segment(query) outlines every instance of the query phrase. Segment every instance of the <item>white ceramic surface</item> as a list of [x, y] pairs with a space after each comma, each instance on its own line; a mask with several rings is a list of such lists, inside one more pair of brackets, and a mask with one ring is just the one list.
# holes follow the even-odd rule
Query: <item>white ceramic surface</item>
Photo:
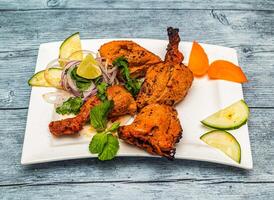
[[[242, 84], [219, 80], [210, 80], [206, 77], [201, 78], [195, 78], [192, 86], [186, 98], [176, 106], [183, 129], [183, 137], [176, 147], [177, 148], [175, 158], [180, 159], [198, 160], [219, 163], [247, 169], [252, 169], [253, 166], [250, 145], [248, 129], [246, 124], [239, 129], [230, 131], [236, 138], [240, 144], [242, 151], [240, 165], [228, 157], [222, 152], [207, 145], [199, 139], [201, 135], [210, 130], [201, 125], [200, 121], [204, 118], [222, 108], [238, 100], [243, 99]], [[53, 105], [46, 103], [41, 96], [47, 92], [56, 91], [52, 88], [37, 88], [32, 88], [29, 108], [24, 143], [21, 161], [22, 164], [30, 164], [61, 160], [91, 157], [97, 156], [89, 153], [88, 148], [89, 139], [85, 138], [69, 139], [65, 141], [59, 141], [59, 138], [54, 138], [50, 133], [48, 129], [48, 125], [55, 115]], [[40, 44], [36, 67], [36, 72], [44, 69], [48, 62], [58, 57], [58, 53], [61, 42], [54, 42], [50, 43]], [[212, 45], [202, 44], [211, 62], [217, 59], [224, 59], [232, 62], [238, 64], [236, 51], [234, 49]], [[145, 39], [128, 39], [134, 41], [156, 54], [164, 58], [168, 41], [163, 40]], [[144, 151], [132, 146], [128, 145], [121, 141], [118, 156], [151, 156]], [[82, 40], [82, 48], [88, 50], [97, 51], [101, 45], [115, 39], [90, 39], [88, 40]], [[187, 64], [192, 44], [191, 42], [180, 42], [180, 48], [184, 55], [184, 63]]]

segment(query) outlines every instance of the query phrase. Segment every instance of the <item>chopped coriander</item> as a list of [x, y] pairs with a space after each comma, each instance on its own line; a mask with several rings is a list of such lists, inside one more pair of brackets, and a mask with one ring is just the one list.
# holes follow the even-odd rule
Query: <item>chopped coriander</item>
[[77, 67], [75, 67], [70, 73], [71, 78], [75, 81], [76, 86], [81, 92], [85, 91], [91, 86], [92, 82], [92, 80], [84, 78], [76, 74], [78, 73], [76, 73]]
[[102, 82], [96, 86], [97, 90], [97, 96], [103, 101], [107, 99], [106, 91], [108, 86], [108, 84], [104, 82]]
[[139, 93], [141, 86], [141, 82], [138, 80], [130, 77], [130, 72], [128, 66], [128, 61], [122, 56], [123, 57], [119, 57], [113, 61], [113, 65], [117, 66], [120, 70], [123, 77], [125, 81], [125, 86], [128, 91], [134, 96], [135, 96]]
[[63, 102], [64, 103], [60, 106], [56, 108], [56, 112], [59, 114], [63, 114], [61, 115], [68, 114], [76, 114], [74, 115], [78, 114], [83, 103], [82, 99], [79, 97], [70, 97], [67, 101]]

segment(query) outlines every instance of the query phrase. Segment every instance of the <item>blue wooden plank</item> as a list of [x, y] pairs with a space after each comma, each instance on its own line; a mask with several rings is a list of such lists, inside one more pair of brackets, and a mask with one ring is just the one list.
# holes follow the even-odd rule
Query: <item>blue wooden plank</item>
[[[39, 43], [62, 40], [73, 32], [80, 31], [82, 38], [138, 37], [166, 39], [166, 26], [172, 25], [180, 28], [182, 40], [187, 41], [196, 40], [202, 42], [232, 47], [238, 50], [240, 64], [251, 81], [244, 85], [244, 94], [249, 105], [253, 107], [274, 107], [274, 87], [271, 81], [273, 76], [274, 68], [273, 64], [274, 42], [274, 38], [272, 32], [274, 13], [262, 11], [258, 12], [244, 11], [209, 11], [203, 10], [199, 11], [195, 10], [189, 11], [150, 11], [152, 10], [136, 11], [121, 10], [113, 11], [84, 11], [79, 10], [71, 11], [50, 10], [52, 11], [5, 12], [0, 15], [1, 32], [0, 37], [0, 65], [1, 69], [0, 78], [0, 108], [18, 108], [27, 107], [29, 99], [30, 89], [27, 84], [28, 79], [34, 70]], [[117, 20], [113, 21], [109, 21], [110, 18]], [[191, 24], [187, 19], [191, 19]]]
[[176, 0], [122, 0], [123, 1], [109, 0], [105, 1], [99, 0], [95, 0], [91, 1], [87, 0], [71, 0], [67, 1], [63, 0], [33, 0], [29, 1], [7, 0], [2, 0], [0, 3], [0, 9], [6, 10], [9, 9], [23, 9], [27, 10], [34, 9], [48, 9], [52, 8], [73, 9], [217, 9], [256, 10], [274, 10], [274, 2], [271, 0], [240, 0], [242, 1], [234, 0], [221, 0], [223, 1], [215, 0], [186, 0], [182, 1]]
[[63, 200], [72, 199], [94, 199], [107, 200], [111, 199], [128, 200], [153, 200], [166, 199], [170, 200], [189, 199], [197, 200], [202, 199], [212, 200], [210, 199], [237, 200], [247, 199], [250, 200], [268, 200], [273, 199], [274, 192], [273, 188], [274, 184], [264, 184], [252, 183], [248, 184], [229, 182], [210, 184], [201, 181], [199, 182], [184, 180], [176, 182], [148, 183], [132, 183], [128, 182], [108, 183], [103, 183], [65, 184], [42, 185], [33, 187], [30, 185], [14, 187], [4, 187], [0, 188], [0, 194], [4, 199], [21, 200], [28, 200], [33, 199], [37, 200], [44, 199], [42, 200], [53, 199]]

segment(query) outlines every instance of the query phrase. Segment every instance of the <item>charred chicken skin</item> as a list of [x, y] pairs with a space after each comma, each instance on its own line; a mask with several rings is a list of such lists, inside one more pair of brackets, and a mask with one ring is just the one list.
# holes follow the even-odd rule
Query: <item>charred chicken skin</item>
[[157, 154], [161, 156], [166, 157], [170, 159], [174, 158], [175, 150], [175, 143], [179, 142], [182, 134], [182, 129], [179, 121], [177, 117], [177, 111], [172, 107], [167, 105], [161, 104], [150, 104], [140, 110], [136, 117], [131, 125], [121, 126], [118, 130], [118, 134], [121, 139], [130, 144], [132, 144], [140, 148], [145, 150], [151, 154]]
[[[92, 96], [85, 102], [80, 111], [78, 115], [72, 118], [69, 118], [57, 121], [52, 121], [49, 125], [49, 129], [52, 134], [56, 136], [73, 135], [79, 132], [87, 122], [89, 120], [90, 110], [101, 102], [96, 96]], [[110, 118], [115, 117], [121, 116], [127, 114], [134, 115], [136, 111], [137, 107], [135, 101], [129, 92], [122, 86], [116, 85], [108, 87], [107, 92], [108, 99], [114, 101], [114, 106], [109, 116]]]
[[126, 58], [129, 63], [129, 67], [131, 75], [131, 77], [143, 77], [145, 74], [148, 68], [153, 64], [161, 62], [162, 60], [156, 55], [144, 48], [132, 41], [120, 40], [122, 41], [113, 41], [106, 43], [100, 47], [99, 51], [101, 56], [107, 59], [108, 59], [108, 61], [112, 63], [116, 58], [123, 56]]
[[52, 121], [49, 125], [49, 129], [52, 134], [56, 136], [68, 135], [72, 135], [79, 132], [81, 130], [88, 120], [89, 118], [91, 108], [97, 105], [101, 102], [96, 96], [93, 96], [86, 101], [81, 108], [81, 109], [78, 115], [72, 118], [69, 118], [57, 121]]
[[170, 105], [173, 105], [184, 99], [193, 81], [193, 75], [191, 71], [182, 63], [183, 59], [183, 54], [179, 51], [178, 47], [180, 40], [179, 33], [178, 35], [179, 30], [170, 27], [167, 29], [169, 38], [169, 43], [167, 48], [167, 52], [165, 57], [165, 61], [154, 65], [149, 68], [146, 73], [145, 80], [137, 97], [137, 107], [140, 108], [153, 103], [158, 103]]

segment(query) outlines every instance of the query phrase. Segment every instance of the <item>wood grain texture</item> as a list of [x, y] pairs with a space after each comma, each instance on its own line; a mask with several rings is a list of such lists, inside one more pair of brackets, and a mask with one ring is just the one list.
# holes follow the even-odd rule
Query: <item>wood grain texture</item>
[[184, 181], [172, 182], [134, 183], [125, 182], [119, 183], [99, 183], [71, 184], [53, 185], [25, 186], [12, 187], [4, 188], [0, 188], [0, 192], [3, 198], [15, 200], [43, 199], [44, 200], [53, 199], [57, 198], [58, 200], [77, 199], [96, 199], [107, 200], [111, 199], [134, 200], [140, 199], [145, 200], [171, 199], [175, 200], [186, 199], [192, 199], [196, 200], [201, 199], [213, 199], [220, 200], [218, 199], [240, 200], [244, 199], [253, 200], [257, 200], [272, 199], [274, 194], [273, 190], [274, 184], [268, 184], [263, 187], [259, 187], [263, 185], [256, 183], [245, 184], [239, 183], [228, 183], [212, 184], [208, 183], [183, 180]]
[[[272, 32], [274, 25], [274, 12], [264, 11], [226, 11], [190, 10], [182, 11], [178, 10], [170, 11], [157, 10], [155, 11], [147, 10], [139, 11], [141, 10], [132, 11], [128, 10], [86, 11], [79, 10], [71, 11], [51, 10], [49, 11], [31, 11], [25, 12], [19, 11], [3, 12], [0, 16], [0, 29], [2, 34], [0, 34], [0, 64], [1, 68], [0, 81], [0, 108], [5, 109], [28, 107], [30, 89], [27, 84], [28, 79], [34, 71], [35, 63], [39, 45], [41, 43], [59, 40], [62, 40], [73, 32], [80, 31], [82, 38], [138, 37], [143, 38], [151, 38], [166, 39], [166, 26], [171, 25], [180, 28], [182, 40], [187, 41], [191, 41], [195, 40], [206, 43], [226, 46], [236, 48], [238, 51], [240, 64], [251, 81], [244, 85], [244, 94], [250, 107], [274, 107], [274, 87], [272, 82], [274, 75], [274, 67], [273, 63], [274, 55], [274, 38]], [[190, 22], [195, 21], [196, 23], [185, 22], [187, 18]], [[116, 19], [110, 22], [109, 18]]]
[[18, 187], [30, 185], [63, 184], [73, 184], [119, 182], [181, 182], [185, 181], [210, 184], [221, 183], [225, 182], [230, 183], [238, 182], [244, 184], [260, 183], [263, 185], [269, 183], [274, 183], [274, 162], [273, 158], [274, 154], [274, 136], [272, 131], [274, 128], [274, 118], [269, 117], [274, 115], [274, 109], [251, 109], [251, 117], [249, 122], [249, 126], [254, 164], [254, 169], [250, 171], [243, 170], [231, 167], [203, 162], [180, 160], [169, 161], [165, 159], [154, 158], [117, 158], [108, 162], [102, 162], [96, 159], [84, 159], [32, 165], [32, 166], [20, 166], [21, 152], [25, 128], [27, 109], [18, 110], [4, 110], [0, 111], [0, 116], [6, 116], [0, 119], [1, 132], [0, 137], [0, 187], [12, 186]]
[[[0, 0], [0, 160], [0, 199], [18, 199], [22, 200], [37, 199], [110, 199], [249, 199], [272, 199], [274, 195], [274, 133], [274, 88], [273, 84], [274, 70], [274, 0], [186, 0], [182, 1], [176, 0], [124, 0], [120, 1], [110, 0], [32, 0], [28, 1], [6, 0]], [[137, 37], [144, 38], [167, 39], [165, 30], [167, 26], [180, 27], [182, 41], [195, 41], [237, 48], [239, 62], [249, 78], [250, 82], [244, 85], [244, 95], [247, 102], [252, 108], [249, 126], [254, 166], [253, 170], [247, 171], [227, 166], [209, 163], [183, 160], [168, 161], [164, 159], [140, 158], [117, 158], [109, 162], [101, 162], [96, 159], [83, 159], [25, 166], [21, 166], [20, 161], [26, 121], [27, 110], [30, 92], [27, 81], [34, 71], [39, 44], [53, 41], [62, 40], [73, 32], [80, 31], [83, 38]]]
[[222, 9], [261, 10], [274, 10], [274, 2], [271, 0], [221, 0], [223, 1], [215, 0], [186, 0], [182, 1], [178, 0], [124, 0], [120, 1], [114, 0], [92, 0], [94, 1], [86, 0], [33, 0], [29, 1], [7, 0], [1, 0], [0, 5], [0, 9], [5, 10], [12, 10], [22, 9], [26, 10], [35, 9], [75, 9], [155, 9], [218, 9]]

